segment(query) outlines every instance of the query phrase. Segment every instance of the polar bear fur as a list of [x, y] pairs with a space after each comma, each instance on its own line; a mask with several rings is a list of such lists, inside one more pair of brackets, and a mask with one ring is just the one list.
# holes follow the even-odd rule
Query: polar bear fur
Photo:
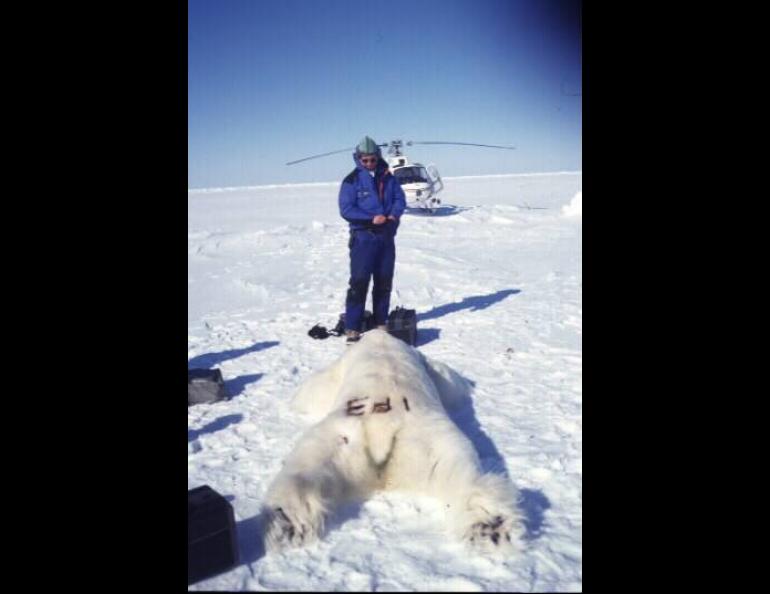
[[409, 491], [436, 497], [445, 503], [451, 531], [459, 538], [480, 549], [507, 550], [519, 547], [523, 525], [516, 508], [516, 493], [511, 483], [502, 476], [483, 473], [474, 446], [447, 415], [447, 411], [461, 406], [468, 398], [469, 388], [466, 381], [443, 364], [428, 359], [416, 349], [379, 329], [368, 332], [332, 365], [308, 378], [299, 388], [293, 399], [293, 406], [317, 423], [304, 432], [266, 493], [264, 505], [266, 550], [272, 551], [312, 542], [323, 534], [325, 519], [338, 502], [365, 499], [377, 490]]

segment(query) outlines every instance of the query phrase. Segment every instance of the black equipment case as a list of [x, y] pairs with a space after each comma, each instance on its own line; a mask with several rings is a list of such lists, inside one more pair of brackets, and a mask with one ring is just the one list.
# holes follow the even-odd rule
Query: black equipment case
[[220, 369], [188, 369], [188, 406], [195, 404], [216, 402], [227, 398], [227, 394]]
[[399, 307], [390, 312], [387, 323], [387, 329], [390, 334], [413, 346], [416, 346], [417, 328], [416, 311], [412, 309], [406, 309]]
[[188, 491], [188, 585], [223, 572], [238, 564], [238, 550], [233, 508], [227, 500], [209, 486], [205, 485]]

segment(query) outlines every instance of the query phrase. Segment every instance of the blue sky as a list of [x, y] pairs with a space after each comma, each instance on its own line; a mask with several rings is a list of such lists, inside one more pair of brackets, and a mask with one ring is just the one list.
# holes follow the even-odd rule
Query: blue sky
[[355, 145], [366, 134], [383, 143], [393, 139], [454, 141], [516, 146], [516, 151], [456, 146], [416, 146], [406, 153], [416, 161], [436, 164], [443, 176], [582, 170], [582, 72], [580, 3], [567, 0], [414, 0], [398, 3], [333, 0], [190, 0], [188, 30], [188, 188], [196, 188], [339, 180], [354, 167], [350, 154], [342, 153], [286, 167], [288, 161]]

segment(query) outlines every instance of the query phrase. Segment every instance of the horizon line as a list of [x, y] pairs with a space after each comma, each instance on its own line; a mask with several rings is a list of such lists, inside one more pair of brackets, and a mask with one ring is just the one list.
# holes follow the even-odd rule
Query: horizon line
[[[326, 181], [324, 182], [314, 182], [271, 184], [243, 186], [209, 187], [207, 188], [188, 188], [187, 193], [214, 193], [238, 191], [261, 189], [271, 189], [287, 187], [313, 187], [338, 185], [342, 182], [336, 181]], [[558, 175], [582, 175], [582, 170], [576, 171], [541, 172], [531, 173], [519, 173], [497, 174], [442, 177], [445, 180], [471, 179], [478, 178], [528, 177]]]

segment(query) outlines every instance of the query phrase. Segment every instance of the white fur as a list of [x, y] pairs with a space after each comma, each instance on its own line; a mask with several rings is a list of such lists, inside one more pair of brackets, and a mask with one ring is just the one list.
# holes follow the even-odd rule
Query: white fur
[[317, 422], [301, 438], [266, 493], [264, 509], [266, 519], [265, 542], [268, 550], [307, 543], [323, 535], [324, 521], [337, 502], [365, 498], [376, 490], [395, 489], [432, 495], [444, 502], [452, 532], [478, 548], [494, 550], [518, 548], [523, 528], [517, 510], [513, 485], [502, 476], [483, 473], [474, 447], [445, 412], [462, 405], [468, 397], [468, 384], [447, 366], [431, 360], [412, 347], [381, 330], [372, 330], [333, 364], [304, 381], [292, 400], [294, 407]]

